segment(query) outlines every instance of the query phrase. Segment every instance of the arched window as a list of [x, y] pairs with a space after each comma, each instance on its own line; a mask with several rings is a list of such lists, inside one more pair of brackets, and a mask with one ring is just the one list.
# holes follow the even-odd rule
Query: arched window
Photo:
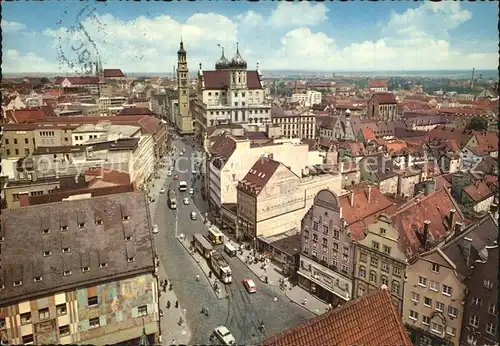
[[394, 280], [393, 282], [392, 280], [391, 291], [392, 293], [398, 295], [399, 297], [400, 291], [400, 285], [398, 281]]
[[382, 275], [381, 278], [381, 283], [382, 285], [386, 285], [388, 284], [388, 280], [386, 276]]
[[370, 275], [369, 279], [371, 283], [372, 282], [376, 283], [377, 281], [377, 276], [376, 272], [372, 270], [371, 272], [370, 270]]
[[364, 266], [360, 266], [359, 269], [359, 277], [361, 278], [365, 278], [366, 276], [366, 268]]

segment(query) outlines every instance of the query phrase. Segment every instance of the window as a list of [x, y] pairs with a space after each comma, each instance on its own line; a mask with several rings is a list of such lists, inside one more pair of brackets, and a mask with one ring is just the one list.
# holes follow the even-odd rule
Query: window
[[489, 314], [495, 315], [495, 317], [498, 313], [498, 312], [496, 304], [490, 304], [488, 310]]
[[6, 149], [6, 152], [7, 156], [10, 156], [11, 152], [10, 154], [10, 149]]
[[441, 285], [437, 282], [431, 280], [429, 285], [429, 289], [436, 292], [439, 292], [439, 285]]
[[432, 303], [432, 299], [428, 297], [424, 297], [424, 306], [429, 307], [431, 307]]
[[125, 239], [125, 241], [129, 241], [133, 238], [130, 236], [126, 236]]
[[448, 286], [443, 284], [442, 291], [443, 295], [450, 296], [452, 295], [452, 287]]
[[319, 226], [318, 222], [313, 222], [313, 230], [317, 230], [316, 231], [318, 230], [318, 226]]
[[19, 150], [17, 149], [15, 149], [15, 154], [18, 155], [19, 155]]
[[61, 231], [67, 231], [68, 230], [68, 226], [61, 226]]
[[96, 225], [103, 225], [103, 220], [99, 219], [97, 220], [96, 221]]
[[348, 265], [344, 263], [343, 263], [342, 267], [342, 271], [343, 273], [347, 273], [348, 271]]
[[360, 262], [366, 263], [367, 261], [367, 254], [365, 253], [360, 253]]
[[472, 302], [473, 306], [480, 307], [481, 307], [482, 303], [482, 299], [477, 297], [473, 297]]
[[67, 307], [66, 303], [63, 303], [61, 304], [56, 305], [56, 312], [57, 316], [67, 315]]
[[400, 268], [396, 267], [394, 267], [393, 270], [393, 275], [400, 277], [401, 277], [401, 272], [402, 272]]
[[387, 272], [389, 272], [389, 264], [385, 262], [382, 262], [381, 265], [381, 270]]
[[129, 263], [132, 262], [136, 261], [135, 260], [135, 257], [128, 257], [127, 260]]
[[147, 306], [145, 305], [141, 306], [139, 306], [138, 309], [138, 314], [139, 316], [143, 316], [147, 315]]
[[444, 310], [444, 305], [445, 307], [444, 303], [440, 302], [441, 301], [436, 301], [436, 304], [435, 309], [438, 311], [443, 312]]
[[24, 344], [28, 344], [33, 343], [34, 340], [33, 335], [34, 334], [29, 334], [31, 335], [26, 335], [22, 337], [22, 343]]
[[27, 312], [20, 315], [21, 322], [21, 326], [22, 325], [30, 324], [31, 322], [31, 312]]
[[63, 325], [65, 326], [60, 326], [59, 329], [59, 336], [61, 337], [70, 335], [70, 329], [69, 325]]
[[431, 268], [432, 272], [439, 273], [439, 265], [435, 263], [432, 263], [432, 267]]
[[50, 234], [50, 229], [43, 229], [42, 232], [42, 234]]
[[100, 321], [99, 317], [95, 317], [97, 318], [92, 318], [89, 320], [89, 324], [90, 328], [96, 328], [100, 326]]
[[383, 248], [384, 253], [385, 253], [390, 255], [391, 253], [391, 248], [389, 247], [384, 245]]
[[22, 280], [18, 281], [14, 281], [13, 284], [14, 287], [22, 285]]
[[427, 279], [423, 277], [419, 276], [418, 283], [420, 286], [425, 287], [426, 287], [427, 283]]
[[68, 276], [71, 275], [71, 270], [65, 270], [63, 273], [64, 276]]
[[474, 315], [472, 315], [469, 320], [469, 324], [472, 326], [477, 328], [479, 324], [479, 317], [478, 317]]
[[486, 332], [492, 335], [494, 335], [496, 330], [496, 328], [494, 324], [494, 323], [489, 322], [488, 324], [487, 322], [486, 328]]
[[412, 310], [410, 310], [409, 318], [413, 320], [418, 320], [418, 312], [416, 312]]
[[65, 253], [70, 252], [70, 248], [68, 247], [64, 247], [66, 248], [62, 248], [62, 252]]
[[102, 262], [104, 263], [100, 263], [100, 268], [106, 268], [107, 266], [107, 262]]
[[34, 282], [38, 282], [42, 281], [42, 276], [38, 276], [34, 277]]
[[452, 317], [456, 317], [458, 313], [458, 309], [455, 308], [451, 306], [448, 306], [448, 314]]
[[50, 316], [49, 309], [47, 308], [42, 309], [38, 310], [39, 315], [39, 319], [41, 320], [44, 319], [48, 319]]
[[43, 254], [44, 257], [47, 257], [51, 255], [51, 251], [44, 251]]
[[88, 272], [90, 269], [91, 268], [87, 266], [82, 268], [82, 272]]
[[411, 298], [413, 302], [414, 302], [418, 303], [420, 299], [420, 294], [413, 292], [412, 293]]
[[451, 326], [446, 326], [446, 333], [453, 336], [456, 334], [456, 328], [455, 328]]
[[360, 278], [365, 278], [366, 274], [366, 270], [364, 266], [360, 266], [359, 269], [359, 274], [358, 274]]
[[349, 247], [343, 247], [343, 255], [348, 256], [349, 254]]
[[96, 296], [91, 296], [93, 297], [88, 297], [88, 306], [93, 306], [98, 305], [98, 297]]
[[386, 285], [388, 284], [388, 280], [386, 276], [382, 275], [381, 277], [381, 281], [382, 285]]
[[391, 291], [392, 293], [396, 295], [399, 295], [400, 293], [400, 286], [399, 282], [394, 280], [393, 282], [392, 280]]
[[85, 223], [83, 222], [82, 222], [78, 224], [79, 226], [79, 228], [84, 228], [85, 227]]
[[490, 289], [494, 286], [493, 285], [492, 281], [488, 280], [484, 280], [484, 287]]
[[377, 276], [375, 271], [370, 271], [370, 276], [369, 278], [370, 282], [376, 282], [377, 280]]
[[324, 225], [323, 228], [323, 234], [327, 235], [329, 230], [329, 227]]
[[371, 257], [370, 260], [370, 265], [376, 267], [378, 267], [378, 262], [377, 258]]
[[14, 144], [18, 144], [18, 143], [17, 139], [14, 139]]
[[441, 335], [443, 332], [443, 326], [437, 323], [433, 322], [431, 324], [431, 331], [437, 334]]
[[386, 233], [386, 229], [382, 228], [380, 228], [380, 233], [381, 235], [385, 235]]
[[340, 237], [340, 231], [336, 229], [334, 229], [334, 237], [335, 239], [339, 239]]
[[339, 245], [337, 244], [339, 243], [333, 242], [332, 244], [333, 250], [338, 250]]
[[372, 248], [377, 249], [375, 250], [379, 250], [379, 243], [375, 241], [372, 241]]
[[8, 145], [9, 144], [9, 140], [7, 139], [5, 139], [5, 144]]
[[28, 138], [25, 138], [25, 144], [26, 144], [30, 143], [28, 142]]
[[123, 215], [123, 220], [127, 221], [128, 220], [131, 218], [127, 215], [125, 215], [124, 217]]
[[426, 325], [430, 325], [431, 318], [428, 316], [423, 315], [422, 318], [422, 323]]

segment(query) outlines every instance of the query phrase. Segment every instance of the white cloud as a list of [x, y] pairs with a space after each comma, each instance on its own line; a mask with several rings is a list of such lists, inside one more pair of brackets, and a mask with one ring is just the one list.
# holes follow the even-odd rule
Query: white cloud
[[6, 71], [11, 72], [20, 72], [33, 73], [49, 71], [57, 71], [57, 65], [50, 62], [43, 58], [38, 56], [34, 53], [30, 52], [25, 55], [22, 55], [17, 51], [9, 48], [4, 56], [3, 64], [2, 68]]
[[20, 31], [26, 28], [26, 27], [24, 24], [12, 21], [2, 20], [1, 23], [1, 25], [3, 33], [11, 33]]
[[235, 17], [238, 27], [249, 28], [254, 28], [264, 23], [264, 17], [261, 15], [251, 10], [249, 11], [248, 11], [243, 14], [238, 15]]
[[277, 27], [286, 26], [311, 26], [319, 24], [327, 20], [327, 12], [330, 10], [323, 4], [312, 4], [308, 2], [298, 2], [296, 3], [280, 2], [277, 7], [270, 16], [270, 21], [272, 25]]

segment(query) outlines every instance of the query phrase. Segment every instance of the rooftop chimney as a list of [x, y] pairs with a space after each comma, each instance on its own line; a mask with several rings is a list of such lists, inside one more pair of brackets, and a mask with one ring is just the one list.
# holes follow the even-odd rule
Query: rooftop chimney
[[449, 214], [449, 222], [448, 224], [449, 230], [452, 230], [452, 228], [454, 224], [454, 217], [456, 210], [454, 209], [450, 209]]
[[354, 204], [354, 197], [355, 193], [356, 192], [352, 191], [351, 190], [349, 199], [350, 201], [350, 206], [352, 207]]
[[429, 231], [429, 226], [431, 222], [432, 221], [427, 220], [424, 222], [423, 235], [422, 244], [424, 249], [426, 250], [427, 248], [428, 239]]
[[454, 230], [455, 236], [457, 236], [461, 234], [463, 225], [461, 222], [456, 222], [454, 225]]

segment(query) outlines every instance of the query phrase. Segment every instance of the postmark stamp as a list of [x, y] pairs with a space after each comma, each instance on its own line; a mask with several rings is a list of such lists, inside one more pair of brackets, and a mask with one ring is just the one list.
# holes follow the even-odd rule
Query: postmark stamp
[[96, 8], [90, 4], [87, 4], [74, 14], [74, 7], [70, 9], [66, 9], [62, 12], [61, 17], [56, 23], [59, 28], [57, 40], [57, 50], [58, 60], [61, 70], [69, 70], [74, 73], [84, 75], [93, 75], [95, 72], [95, 63], [100, 55], [98, 46], [90, 33], [89, 27], [92, 26], [94, 33], [99, 26], [102, 26], [96, 13]]

